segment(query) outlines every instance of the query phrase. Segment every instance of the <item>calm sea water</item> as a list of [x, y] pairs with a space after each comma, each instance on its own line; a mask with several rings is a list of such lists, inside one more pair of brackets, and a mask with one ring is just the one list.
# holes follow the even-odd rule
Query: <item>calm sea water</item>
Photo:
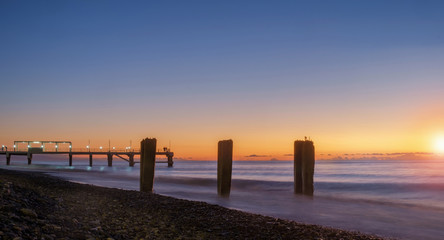
[[[155, 193], [186, 199], [203, 201], [245, 211], [310, 223], [404, 239], [444, 239], [444, 161], [435, 160], [431, 161], [407, 160], [377, 161], [350, 160], [333, 161], [316, 161], [315, 170], [315, 194], [313, 198], [293, 194], [293, 161], [233, 161], [232, 190], [229, 198], [218, 197], [216, 191], [216, 179], [217, 163], [213, 161], [176, 161], [173, 168], [168, 168], [163, 162], [156, 165]], [[74, 159], [74, 167], [67, 166], [67, 159], [44, 159], [38, 156], [33, 159], [33, 165], [27, 166], [25, 158], [13, 158], [11, 166], [6, 166], [3, 160], [0, 165], [4, 168], [43, 171], [72, 181], [132, 190], [139, 190], [139, 167], [130, 168], [125, 161], [115, 160], [113, 167], [107, 167], [105, 160], [95, 160], [93, 168], [87, 166], [88, 162], [84, 159]]]

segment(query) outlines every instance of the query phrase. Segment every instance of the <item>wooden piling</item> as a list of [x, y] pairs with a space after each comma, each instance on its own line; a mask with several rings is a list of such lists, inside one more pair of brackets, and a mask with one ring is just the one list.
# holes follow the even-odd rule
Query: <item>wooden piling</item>
[[28, 165], [30, 165], [32, 162], [32, 154], [30, 153], [27, 154]]
[[302, 155], [304, 143], [304, 141], [302, 141], [298, 140], [294, 142], [294, 192], [299, 194], [302, 193], [303, 186], [302, 175]]
[[134, 154], [128, 154], [129, 160], [129, 165], [130, 167], [134, 167], [135, 164], [134, 159]]
[[6, 164], [9, 165], [10, 165], [11, 155], [12, 154], [6, 153]]
[[229, 196], [231, 187], [232, 169], [233, 142], [232, 140], [223, 140], [218, 142], [218, 152], [217, 175], [217, 186], [218, 194], [222, 196]]
[[69, 154], [69, 166], [72, 166], [73, 155], [71, 154]]
[[305, 141], [303, 145], [302, 158], [302, 170], [303, 168], [302, 174], [303, 186], [302, 190], [304, 195], [307, 195], [312, 196], [314, 191], [314, 183], [313, 179], [314, 175], [314, 166], [315, 162], [314, 145], [312, 141]]
[[112, 162], [113, 154], [109, 153], [107, 155], [108, 167], [112, 167]]
[[168, 156], [168, 167], [173, 167], [173, 154], [172, 153], [168, 153], [167, 158]]
[[147, 192], [152, 192], [153, 188], [154, 181], [155, 167], [155, 163], [156, 147], [157, 141], [155, 138], [151, 139], [147, 138], [141, 141], [140, 171], [140, 191]]
[[294, 192], [300, 194], [308, 195], [312, 196], [314, 191], [314, 180], [313, 182], [314, 170], [315, 157], [314, 150], [314, 145], [312, 141], [306, 140], [304, 141], [298, 140], [294, 142]]
[[93, 155], [91, 154], [89, 154], [89, 166], [92, 167], [93, 165]]

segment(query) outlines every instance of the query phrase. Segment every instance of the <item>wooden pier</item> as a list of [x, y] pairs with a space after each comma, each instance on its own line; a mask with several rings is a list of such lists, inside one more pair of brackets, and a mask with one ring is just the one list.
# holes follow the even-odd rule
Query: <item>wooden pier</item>
[[[56, 151], [45, 151], [41, 148], [28, 148], [28, 151], [21, 151], [17, 150], [13, 151], [4, 150], [0, 151], [0, 155], [6, 155], [6, 164], [10, 165], [12, 155], [27, 156], [28, 164], [31, 164], [33, 155], [39, 154], [54, 155], [68, 155], [69, 159], [69, 166], [72, 166], [73, 156], [77, 155], [84, 156], [89, 156], [89, 166], [93, 166], [93, 156], [107, 156], [107, 162], [109, 167], [111, 167], [113, 162], [113, 158], [116, 157], [128, 162], [130, 167], [132, 167], [139, 162], [134, 160], [135, 155], [140, 155], [140, 150], [116, 150], [114, 149], [110, 151], [100, 150], [96, 151], [92, 151], [88, 149], [84, 151], [80, 150]], [[173, 159], [174, 153], [167, 150], [162, 152], [158, 151], [155, 155], [166, 156], [168, 161], [156, 161], [159, 163], [167, 163], [169, 168], [173, 166]]]

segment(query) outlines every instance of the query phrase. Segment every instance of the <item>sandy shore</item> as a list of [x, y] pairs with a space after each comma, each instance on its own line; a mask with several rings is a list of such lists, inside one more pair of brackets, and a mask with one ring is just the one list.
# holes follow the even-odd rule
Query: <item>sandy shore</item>
[[382, 239], [378, 237], [313, 225], [309, 225], [228, 209], [222, 207], [201, 202], [182, 200], [154, 194], [100, 187], [73, 183], [39, 173], [20, 172], [0, 169], [0, 239], [12, 239], [19, 237], [26, 239], [104, 239], [108, 238], [117, 239]]

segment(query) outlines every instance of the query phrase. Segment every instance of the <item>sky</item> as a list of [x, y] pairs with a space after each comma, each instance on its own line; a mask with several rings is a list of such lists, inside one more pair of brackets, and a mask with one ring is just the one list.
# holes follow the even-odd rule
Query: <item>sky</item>
[[234, 140], [234, 159], [291, 159], [294, 140], [309, 137], [314, 141], [317, 155], [342, 154], [436, 152], [437, 142], [444, 142], [444, 2], [440, 1], [152, 1], [28, 1], [2, 0], [0, 6], [0, 144], [12, 145], [14, 140], [72, 140], [74, 148], [107, 146], [109, 141], [115, 147], [138, 146], [143, 138], [156, 137], [160, 148], [170, 144], [177, 157], [187, 159], [217, 159], [217, 141], [229, 138]]

